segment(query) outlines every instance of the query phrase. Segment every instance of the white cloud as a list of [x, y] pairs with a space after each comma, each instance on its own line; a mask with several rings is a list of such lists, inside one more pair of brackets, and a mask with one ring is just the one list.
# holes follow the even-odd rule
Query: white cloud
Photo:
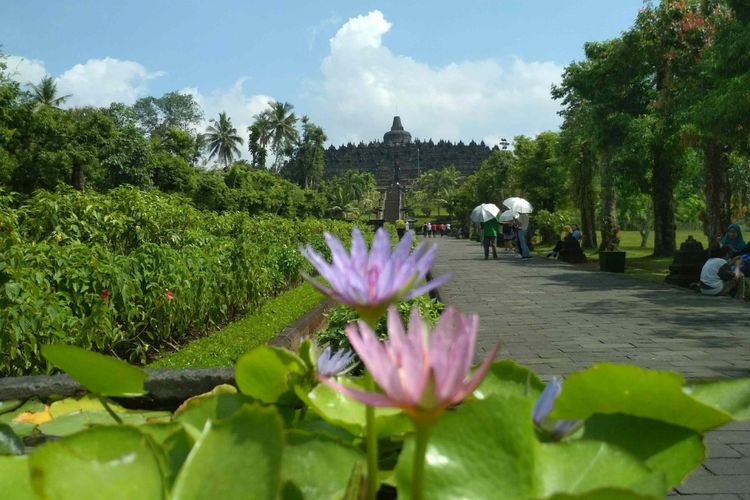
[[22, 84], [32, 83], [37, 84], [47, 74], [43, 62], [38, 60], [33, 60], [18, 56], [9, 55], [4, 59], [7, 66], [6, 71], [10, 78]]
[[[64, 107], [96, 106], [101, 108], [113, 102], [120, 102], [131, 104], [148, 93], [148, 82], [163, 75], [160, 71], [150, 72], [142, 65], [133, 61], [124, 61], [108, 57], [103, 59], [91, 59], [84, 63], [75, 65], [55, 78], [59, 95], [71, 94]], [[9, 54], [6, 59], [7, 71], [10, 77], [22, 84], [37, 83], [48, 73], [43, 62]]]
[[139, 98], [148, 94], [148, 82], [163, 75], [160, 71], [150, 72], [142, 65], [133, 61], [124, 61], [108, 57], [103, 59], [91, 59], [83, 64], [77, 64], [56, 78], [60, 94], [72, 94], [65, 105], [72, 107], [81, 106], [106, 106], [113, 102], [121, 102], [127, 104], [132, 104]]
[[274, 101], [272, 97], [260, 94], [245, 95], [244, 85], [247, 79], [243, 77], [236, 81], [234, 85], [227, 89], [217, 89], [207, 94], [200, 93], [200, 89], [193, 87], [183, 89], [179, 92], [192, 95], [204, 112], [204, 121], [198, 128], [203, 131], [209, 124], [211, 119], [218, 119], [218, 115], [225, 111], [232, 121], [234, 127], [245, 142], [241, 149], [243, 158], [249, 159], [249, 154], [247, 148], [247, 127], [254, 121], [253, 117], [267, 108], [269, 102]]
[[456, 62], [440, 67], [434, 67], [404, 55], [396, 54], [383, 44], [383, 37], [392, 27], [379, 10], [348, 20], [330, 40], [330, 51], [321, 64], [322, 79], [308, 83], [307, 90], [315, 110], [311, 114], [325, 129], [332, 143], [378, 139], [389, 128], [393, 115], [400, 114], [404, 125], [415, 137], [456, 140], [490, 140], [522, 134], [533, 135], [544, 130], [557, 128], [561, 121], [556, 113], [560, 106], [550, 98], [550, 86], [560, 81], [563, 68], [551, 62], [531, 62], [515, 59], [507, 67], [492, 59]]

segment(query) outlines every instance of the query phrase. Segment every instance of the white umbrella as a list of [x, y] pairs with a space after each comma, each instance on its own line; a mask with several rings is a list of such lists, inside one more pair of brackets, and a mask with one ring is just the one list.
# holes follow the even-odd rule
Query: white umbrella
[[527, 214], [533, 212], [533, 208], [531, 204], [526, 200], [522, 198], [516, 197], [512, 197], [503, 201], [503, 205], [512, 210], [519, 213]]
[[486, 203], [478, 206], [474, 208], [471, 214], [470, 218], [472, 222], [481, 223], [497, 217], [501, 210], [494, 204], [490, 203]]
[[517, 212], [513, 210], [507, 210], [502, 213], [498, 217], [500, 222], [509, 222], [513, 220], [518, 216], [518, 212]]

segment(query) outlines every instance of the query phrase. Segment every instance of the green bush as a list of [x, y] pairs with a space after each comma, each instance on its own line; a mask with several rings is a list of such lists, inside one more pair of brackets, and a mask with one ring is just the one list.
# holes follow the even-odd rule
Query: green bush
[[313, 219], [293, 220], [268, 215], [254, 217], [238, 212], [219, 214], [197, 210], [183, 197], [122, 187], [105, 194], [84, 194], [66, 189], [54, 193], [39, 192], [18, 207], [12, 197], [0, 194], [0, 353], [0, 375], [20, 375], [48, 370], [38, 351], [42, 344], [61, 342], [115, 355], [142, 364], [164, 344], [179, 344], [184, 337], [210, 330], [300, 281], [302, 272], [313, 271], [297, 249], [307, 242], [324, 255], [328, 252], [322, 235], [326, 230], [347, 241], [351, 224]]

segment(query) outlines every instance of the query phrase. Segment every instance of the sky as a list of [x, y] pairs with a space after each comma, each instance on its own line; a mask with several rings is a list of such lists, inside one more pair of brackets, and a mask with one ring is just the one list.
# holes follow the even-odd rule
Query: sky
[[584, 42], [611, 39], [630, 27], [644, 0], [465, 0], [461, 2], [438, 0], [393, 1], [337, 0], [326, 1], [186, 0], [65, 0], [0, 0], [0, 43], [10, 74], [21, 83], [37, 82], [47, 73], [55, 78], [60, 94], [72, 94], [67, 106], [106, 106], [113, 102], [132, 104], [141, 97], [176, 91], [192, 94], [205, 111], [205, 123], [225, 110], [242, 136], [255, 116], [272, 101], [290, 101], [298, 116], [306, 115], [325, 130], [331, 145], [380, 139], [397, 114], [415, 138], [496, 142], [522, 134], [531, 136], [560, 127], [559, 104], [550, 98], [550, 86], [559, 82], [565, 65], [583, 58]]

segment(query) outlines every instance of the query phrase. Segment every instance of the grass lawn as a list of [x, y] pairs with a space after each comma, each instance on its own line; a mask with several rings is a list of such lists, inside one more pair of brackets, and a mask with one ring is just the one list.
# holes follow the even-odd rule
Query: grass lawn
[[288, 326], [319, 303], [324, 298], [313, 286], [306, 282], [297, 287], [264, 303], [260, 308], [242, 319], [230, 324], [213, 334], [193, 341], [179, 351], [167, 355], [148, 365], [152, 368], [232, 367], [241, 355], [253, 348], [266, 343]]
[[[626, 267], [625, 274], [641, 278], [663, 282], [664, 278], [668, 273], [668, 267], [673, 261], [673, 257], [653, 257], [653, 231], [649, 236], [647, 247], [640, 247], [641, 237], [637, 231], [622, 231], [620, 249], [626, 252]], [[700, 230], [677, 230], [677, 249], [691, 235], [706, 246], [705, 238]], [[590, 262], [587, 266], [598, 270], [598, 253], [589, 250], [585, 252]], [[553, 246], [550, 245], [535, 247], [535, 254], [543, 256], [547, 254]]]

